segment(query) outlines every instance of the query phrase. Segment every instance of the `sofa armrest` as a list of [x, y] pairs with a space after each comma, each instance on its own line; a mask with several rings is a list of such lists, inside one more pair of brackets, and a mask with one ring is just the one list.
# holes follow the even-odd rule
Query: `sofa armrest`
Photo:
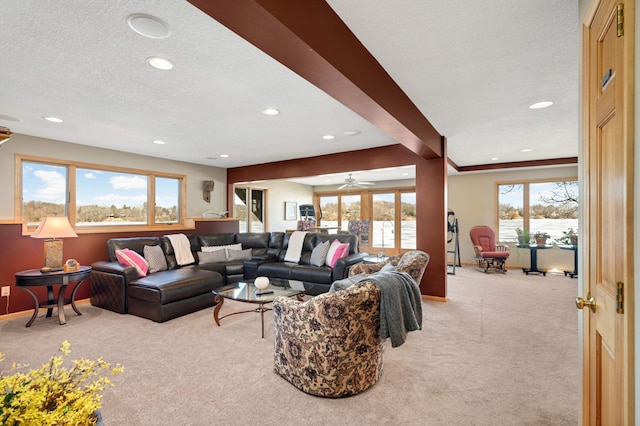
[[137, 278], [137, 273], [135, 268], [130, 266], [124, 267], [116, 262], [108, 262], [100, 261], [92, 264], [90, 296], [91, 305], [119, 313], [128, 313], [128, 308], [127, 297], [129, 283]]
[[369, 254], [365, 252], [359, 252], [337, 260], [334, 266], [332, 277], [333, 281], [346, 278], [348, 277], [349, 268], [352, 266], [362, 262]]
[[255, 256], [252, 260], [248, 260], [244, 261], [244, 279], [246, 280], [255, 279], [258, 275], [258, 270], [259, 266], [265, 263], [277, 261], [277, 259], [274, 255], [266, 254], [263, 256]]
[[96, 261], [92, 265], [92, 270], [107, 273], [113, 274], [122, 275], [127, 284], [137, 279], [138, 275], [135, 267], [129, 266], [124, 266], [117, 262]]
[[267, 253], [259, 255], [254, 255], [252, 258], [253, 261], [263, 262], [268, 261], [276, 261], [277, 257], [273, 254]]

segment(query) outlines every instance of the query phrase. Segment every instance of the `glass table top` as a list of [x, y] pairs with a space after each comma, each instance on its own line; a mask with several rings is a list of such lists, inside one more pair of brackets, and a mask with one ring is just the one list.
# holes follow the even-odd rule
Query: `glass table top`
[[[247, 280], [232, 284], [213, 290], [214, 294], [228, 299], [253, 303], [267, 303], [272, 302], [276, 297], [281, 296], [289, 297], [304, 293], [306, 289], [310, 287], [310, 284], [305, 284], [301, 281], [282, 279], [270, 278], [270, 284], [268, 288], [263, 290], [257, 289], [254, 284], [254, 280]], [[259, 294], [259, 293], [267, 292], [267, 294]]]

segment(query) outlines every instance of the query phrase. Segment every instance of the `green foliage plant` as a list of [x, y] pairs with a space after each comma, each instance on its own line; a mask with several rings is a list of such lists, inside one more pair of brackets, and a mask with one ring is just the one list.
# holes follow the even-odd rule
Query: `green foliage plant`
[[530, 234], [529, 229], [525, 228], [524, 229], [520, 228], [516, 228], [516, 233], [518, 237], [518, 242], [521, 244], [529, 244], [531, 239], [531, 235]]
[[[35, 425], [94, 425], [98, 419], [95, 413], [101, 406], [102, 392], [106, 386], [113, 386], [109, 377], [125, 370], [120, 364], [112, 366], [101, 358], [94, 361], [86, 359], [73, 360], [69, 368], [63, 366], [65, 356], [70, 354], [70, 344], [65, 339], [59, 350], [62, 354], [54, 356], [39, 368], [23, 372], [19, 371], [26, 369], [25, 365], [13, 364], [10, 376], [0, 372], [0, 426]], [[0, 363], [6, 357], [0, 353]]]
[[538, 231], [533, 234], [534, 241], [535, 239], [536, 241], [536, 243], [541, 244], [538, 242], [540, 239], [544, 241], [542, 244], [546, 244], [547, 241], [550, 237], [549, 233]]
[[574, 230], [571, 226], [568, 230], [564, 231], [562, 231], [562, 237], [559, 238], [555, 240], [556, 243], [562, 245], [577, 245], [578, 239], [578, 230], [576, 229]]

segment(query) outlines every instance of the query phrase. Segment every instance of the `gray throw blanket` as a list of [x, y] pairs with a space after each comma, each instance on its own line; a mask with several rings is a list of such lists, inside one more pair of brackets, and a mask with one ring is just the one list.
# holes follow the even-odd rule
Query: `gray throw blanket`
[[332, 292], [341, 290], [345, 290], [355, 284], [367, 277], [365, 273], [361, 273], [356, 275], [339, 280], [334, 281], [330, 287], [329, 292]]
[[371, 281], [377, 284], [381, 290], [380, 323], [381, 338], [390, 338], [393, 347], [397, 347], [403, 344], [406, 339], [407, 332], [421, 329], [422, 317], [422, 310], [420, 289], [413, 278], [407, 273], [395, 271], [377, 272], [363, 279]]

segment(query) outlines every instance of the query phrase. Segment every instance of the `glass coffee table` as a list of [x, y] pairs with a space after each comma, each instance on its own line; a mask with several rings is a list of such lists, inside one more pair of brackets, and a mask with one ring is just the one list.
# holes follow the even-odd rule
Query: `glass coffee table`
[[[270, 286], [264, 290], [257, 289], [254, 284], [254, 280], [248, 280], [228, 285], [213, 291], [215, 305], [213, 315], [216, 324], [220, 327], [220, 320], [228, 316], [242, 313], [253, 312], [258, 312], [261, 314], [262, 334], [262, 338], [264, 338], [264, 312], [272, 309], [264, 306], [273, 302], [276, 297], [281, 296], [290, 297], [295, 296], [300, 302], [305, 294], [305, 290], [310, 288], [311, 284], [306, 284], [300, 281], [282, 279], [270, 278]], [[259, 305], [254, 309], [230, 313], [221, 317], [219, 315], [225, 299]]]

